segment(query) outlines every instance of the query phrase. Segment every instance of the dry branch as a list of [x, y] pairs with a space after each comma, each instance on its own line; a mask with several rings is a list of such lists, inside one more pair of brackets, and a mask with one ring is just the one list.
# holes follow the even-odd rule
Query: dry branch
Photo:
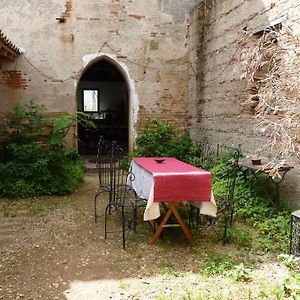
[[250, 101], [253, 112], [258, 121], [258, 126], [268, 138], [268, 142], [264, 147], [269, 153], [272, 158], [282, 159], [293, 156], [300, 158], [300, 43], [299, 38], [295, 36], [290, 28], [287, 27], [282, 29], [269, 28], [260, 34], [260, 36], [252, 35], [250, 39], [248, 35], [243, 36], [241, 43], [245, 46], [241, 54], [240, 58], [244, 66], [245, 71], [242, 77], [246, 79], [248, 83], [248, 89], [250, 93]]

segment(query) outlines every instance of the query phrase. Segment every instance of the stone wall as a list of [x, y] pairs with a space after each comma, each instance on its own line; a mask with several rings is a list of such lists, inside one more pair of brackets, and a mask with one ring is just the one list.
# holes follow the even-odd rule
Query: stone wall
[[53, 112], [76, 112], [76, 93], [77, 83], [86, 67], [101, 57], [109, 58], [124, 73], [130, 87], [130, 105], [131, 135], [134, 137], [146, 118], [157, 118], [171, 120], [180, 128], [187, 128], [187, 81], [189, 53], [187, 41], [187, 17], [192, 7], [201, 1], [177, 0], [64, 0], [42, 1], [2, 0], [0, 10], [0, 27], [16, 45], [24, 50], [24, 54], [20, 55], [16, 62], [1, 61], [0, 86], [1, 113], [9, 110], [16, 101], [25, 101], [31, 99], [44, 104]]
[[[189, 72], [190, 81], [188, 90], [189, 100], [188, 104], [189, 124], [191, 135], [195, 141], [206, 138], [213, 144], [222, 143], [229, 146], [233, 144], [241, 144], [244, 153], [252, 153], [266, 142], [266, 138], [257, 127], [257, 121], [250, 109], [245, 108], [243, 104], [249, 95], [246, 81], [241, 79], [243, 68], [239, 60], [239, 56], [241, 52], [240, 36], [246, 33], [251, 34], [265, 29], [269, 26], [281, 22], [283, 26], [291, 26], [296, 34], [300, 34], [299, 18], [300, 14], [300, 5], [298, 0], [281, 1], [261, 0], [207, 0], [198, 5], [193, 11], [190, 18], [189, 31], [190, 58], [191, 64]], [[289, 173], [282, 186], [287, 200], [291, 202], [297, 202], [300, 206], [300, 173], [298, 169]]]

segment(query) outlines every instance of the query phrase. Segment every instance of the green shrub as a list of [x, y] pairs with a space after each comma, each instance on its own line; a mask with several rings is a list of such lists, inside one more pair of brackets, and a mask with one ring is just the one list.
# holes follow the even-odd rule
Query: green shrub
[[35, 104], [32, 100], [28, 103], [23, 104], [17, 103], [11, 111], [6, 114], [7, 122], [4, 130], [0, 132], [0, 136], [3, 138], [6, 143], [12, 143], [23, 144], [30, 143], [39, 139], [43, 134], [45, 127], [51, 124], [50, 119], [46, 117], [46, 107], [42, 105]]
[[136, 139], [136, 148], [132, 155], [135, 156], [158, 157], [175, 157], [186, 162], [190, 157], [193, 144], [188, 134], [186, 133], [179, 135], [179, 131], [169, 122], [165, 122], [157, 120], [149, 120]]
[[34, 143], [27, 145], [22, 145], [10, 144], [8, 148], [13, 148], [12, 156], [8, 158], [5, 162], [0, 162], [0, 196], [5, 197], [27, 197], [41, 195], [66, 194], [73, 191], [83, 179], [84, 173], [84, 166], [83, 162], [77, 154], [63, 150], [54, 150], [46, 151]]
[[[65, 194], [73, 191], [83, 179], [84, 173], [84, 163], [74, 149], [67, 150], [63, 145], [63, 139], [57, 139], [57, 143], [49, 143], [53, 135], [48, 129], [48, 138], [45, 139], [45, 126], [51, 125], [50, 121], [46, 116], [44, 106], [40, 106], [32, 102], [23, 105], [17, 104], [12, 111], [7, 116], [8, 119], [6, 129], [2, 134], [4, 138], [4, 142], [0, 149], [0, 197], [28, 197], [41, 195]], [[59, 122], [65, 124], [55, 131], [56, 135], [60, 134], [64, 137], [66, 130], [66, 122]], [[54, 130], [59, 118], [54, 121]]]
[[[249, 177], [248, 176], [246, 181], [244, 174], [240, 171], [236, 182], [235, 197], [235, 218], [238, 219], [255, 228], [261, 236], [260, 241], [260, 245], [263, 250], [270, 251], [279, 250], [284, 252], [288, 250], [290, 223], [290, 211], [282, 207], [281, 211], [276, 211], [273, 206], [271, 200], [266, 196], [264, 191], [260, 187], [261, 185], [257, 183], [256, 179]], [[222, 156], [211, 170], [213, 177], [214, 194], [219, 195], [224, 194], [227, 182], [226, 165], [227, 155], [224, 160]], [[264, 182], [264, 189], [270, 191], [271, 196], [272, 187], [268, 187], [264, 177], [260, 178], [257, 173], [258, 180]]]

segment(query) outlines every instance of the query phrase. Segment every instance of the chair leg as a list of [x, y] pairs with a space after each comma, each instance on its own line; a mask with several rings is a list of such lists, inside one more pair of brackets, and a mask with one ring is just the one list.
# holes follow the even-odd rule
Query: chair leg
[[107, 237], [107, 217], [108, 213], [111, 209], [111, 205], [109, 203], [106, 207], [105, 212], [105, 216], [104, 225], [105, 234], [104, 236], [106, 240]]
[[121, 215], [122, 221], [122, 235], [123, 249], [125, 249], [125, 218], [124, 207], [122, 207], [122, 213], [121, 211], [122, 217]]
[[231, 221], [230, 223], [231, 216], [231, 212], [229, 217], [229, 215], [226, 215], [225, 218], [224, 230], [223, 237], [223, 245], [225, 245], [226, 241], [227, 234], [228, 230], [228, 227], [232, 225]]
[[137, 209], [138, 208], [134, 207], [133, 212], [133, 230], [136, 234], [137, 220]]
[[[112, 191], [110, 188], [109, 195], [109, 203], [111, 206], [112, 201]], [[111, 207], [109, 209], [109, 214], [111, 214]]]
[[95, 196], [94, 199], [94, 220], [96, 224], [97, 222], [97, 205], [96, 204], [97, 200], [97, 196]]
[[101, 190], [97, 192], [94, 198], [94, 219], [96, 224], [97, 222], [97, 217], [98, 219], [97, 212], [97, 199], [99, 195], [100, 195], [102, 191]]
[[191, 229], [193, 226], [193, 221], [194, 217], [193, 215], [194, 211], [194, 207], [192, 206], [189, 207], [188, 218], [188, 224]]
[[233, 222], [234, 212], [234, 203], [233, 200], [230, 206], [230, 224], [231, 226]]
[[99, 194], [97, 193], [94, 198], [94, 218], [96, 224], [97, 222], [97, 198]]
[[199, 224], [200, 209], [196, 207], [192, 206], [191, 206], [189, 210], [189, 223], [188, 223], [190, 228], [194, 228], [195, 225], [195, 228], [198, 228]]

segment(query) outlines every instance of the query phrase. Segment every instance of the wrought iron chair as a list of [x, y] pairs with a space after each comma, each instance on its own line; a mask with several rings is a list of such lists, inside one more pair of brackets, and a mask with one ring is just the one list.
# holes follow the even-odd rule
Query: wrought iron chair
[[298, 210], [291, 213], [291, 224], [290, 243], [290, 254], [300, 257], [300, 210]]
[[204, 169], [208, 169], [212, 167], [214, 164], [216, 156], [216, 149], [210, 144], [206, 138], [205, 138], [196, 145], [196, 152], [195, 154], [198, 158], [197, 165], [202, 168]]
[[216, 221], [217, 225], [219, 221], [219, 223], [223, 224], [224, 228], [223, 235], [223, 241], [225, 244], [227, 235], [228, 229], [233, 223], [235, 209], [234, 204], [235, 206], [234, 196], [237, 176], [239, 167], [238, 163], [241, 155], [241, 150], [240, 146], [234, 150], [232, 158], [228, 161], [226, 174], [227, 178], [226, 190], [224, 195], [216, 195], [215, 200], [218, 208], [218, 212], [219, 216]]
[[113, 146], [113, 142], [105, 140], [101, 135], [98, 142], [98, 146], [96, 162], [96, 168], [98, 172], [99, 186], [94, 198], [94, 214], [95, 222], [97, 222], [98, 215], [97, 214], [97, 198], [103, 193], [108, 193], [109, 197], [109, 202], [111, 202], [112, 196], [112, 164], [116, 158], [114, 156], [115, 152], [111, 150]]
[[127, 184], [129, 180], [132, 181], [136, 178], [135, 177], [131, 170], [124, 169], [120, 163], [120, 159], [113, 162], [112, 167], [112, 196], [111, 200], [106, 207], [105, 212], [105, 239], [107, 238], [108, 230], [108, 219], [109, 215], [112, 216], [115, 212], [120, 217], [122, 228], [122, 241], [123, 249], [125, 249], [126, 237], [126, 231], [131, 230], [136, 232], [137, 220], [137, 212], [139, 208], [146, 206], [146, 201], [142, 199], [138, 198], [134, 190]]
[[[227, 148], [227, 152], [228, 151], [232, 150], [232, 157], [227, 161], [226, 166], [226, 174], [223, 174], [227, 181], [226, 184], [226, 188], [223, 195], [215, 195], [215, 200], [217, 205], [218, 211], [218, 215], [216, 218], [210, 217], [202, 217], [206, 220], [201, 223], [204, 223], [204, 227], [212, 227], [217, 233], [221, 232], [223, 242], [225, 243], [228, 231], [228, 227], [233, 224], [234, 212], [234, 196], [236, 181], [238, 170], [238, 162], [241, 155], [241, 150], [240, 146], [237, 148]], [[190, 227], [191, 226], [199, 227], [200, 223], [200, 218], [199, 209], [195, 207], [191, 206], [189, 218]], [[225, 146], [222, 146], [222, 153], [224, 153]]]

